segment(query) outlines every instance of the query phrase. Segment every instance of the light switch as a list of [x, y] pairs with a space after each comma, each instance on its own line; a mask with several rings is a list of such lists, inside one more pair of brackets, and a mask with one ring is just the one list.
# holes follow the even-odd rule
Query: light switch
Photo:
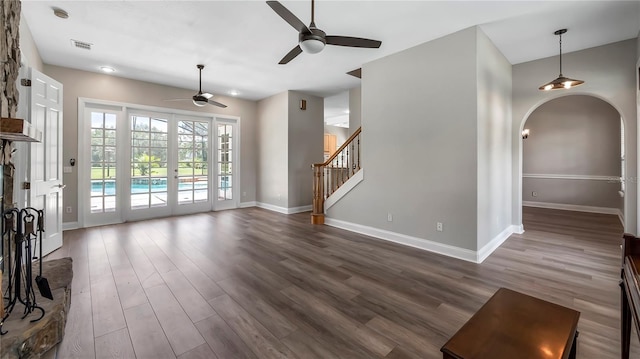
[[66, 173], [71, 173], [73, 172], [73, 168], [70, 166], [64, 166], [63, 168], [63, 172]]

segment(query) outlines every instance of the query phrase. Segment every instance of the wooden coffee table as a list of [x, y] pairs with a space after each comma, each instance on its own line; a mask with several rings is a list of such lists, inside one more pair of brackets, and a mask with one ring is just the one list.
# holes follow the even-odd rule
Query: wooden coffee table
[[577, 326], [580, 312], [501, 287], [483, 306], [441, 349], [444, 359], [507, 359], [560, 359], [575, 358], [576, 352]]

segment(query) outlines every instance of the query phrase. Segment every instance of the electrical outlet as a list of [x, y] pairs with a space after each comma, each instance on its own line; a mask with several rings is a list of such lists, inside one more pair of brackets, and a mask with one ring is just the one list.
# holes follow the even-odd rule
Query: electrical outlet
[[532, 197], [537, 197], [538, 196], [538, 192], [537, 191], [533, 191], [532, 193]]
[[394, 221], [393, 220], [393, 218], [392, 213], [389, 212], [387, 217], [387, 221], [390, 222]]
[[443, 223], [441, 222], [437, 222], [436, 225], [436, 230], [439, 232], [443, 232]]
[[72, 213], [72, 208], [71, 206], [67, 206], [65, 209], [65, 212], [68, 213]]
[[242, 192], [242, 196], [245, 197], [246, 196], [246, 192]]

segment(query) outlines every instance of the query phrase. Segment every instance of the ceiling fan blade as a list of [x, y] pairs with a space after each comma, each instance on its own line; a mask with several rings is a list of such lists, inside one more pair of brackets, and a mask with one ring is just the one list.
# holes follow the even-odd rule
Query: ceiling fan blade
[[223, 104], [210, 99], [207, 100], [209, 104], [217, 106], [222, 108], [226, 108], [228, 106]]
[[292, 60], [299, 55], [302, 51], [301, 47], [298, 45], [295, 47], [287, 54], [280, 60], [279, 64], [286, 64]]
[[349, 47], [372, 48], [379, 48], [382, 42], [380, 41], [362, 38], [342, 36], [326, 36], [326, 44], [331, 45], [344, 46]]
[[267, 4], [281, 17], [294, 28], [300, 33], [303, 32], [309, 32], [307, 26], [298, 18], [279, 2], [277, 1], [267, 1]]

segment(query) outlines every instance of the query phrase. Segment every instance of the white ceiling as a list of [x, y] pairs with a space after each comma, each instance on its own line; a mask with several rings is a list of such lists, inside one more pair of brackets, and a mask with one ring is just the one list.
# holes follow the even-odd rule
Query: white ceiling
[[[197, 63], [206, 64], [203, 74], [203, 90], [225, 96], [235, 89], [241, 98], [256, 100], [287, 90], [298, 90], [325, 97], [342, 92], [358, 85], [360, 80], [345, 74], [365, 63], [474, 25], [480, 26], [512, 64], [524, 62], [555, 55], [558, 51], [557, 37], [552, 33], [559, 28], [568, 28], [569, 32], [563, 36], [563, 51], [569, 52], [636, 37], [640, 29], [640, 1], [326, 1], [316, 1], [316, 24], [328, 34], [371, 38], [382, 41], [381, 49], [359, 49], [329, 46], [317, 55], [302, 54], [287, 65], [276, 64], [297, 43], [297, 32], [262, 1], [40, 1], [23, 0], [22, 9], [44, 63], [96, 72], [105, 65], [115, 68], [118, 76], [184, 88], [197, 88]], [[281, 1], [306, 24], [310, 18], [310, 1]], [[88, 51], [71, 46], [71, 39], [92, 43], [93, 49]], [[60, 7], [70, 14], [66, 20], [53, 16], [52, 7]]]

